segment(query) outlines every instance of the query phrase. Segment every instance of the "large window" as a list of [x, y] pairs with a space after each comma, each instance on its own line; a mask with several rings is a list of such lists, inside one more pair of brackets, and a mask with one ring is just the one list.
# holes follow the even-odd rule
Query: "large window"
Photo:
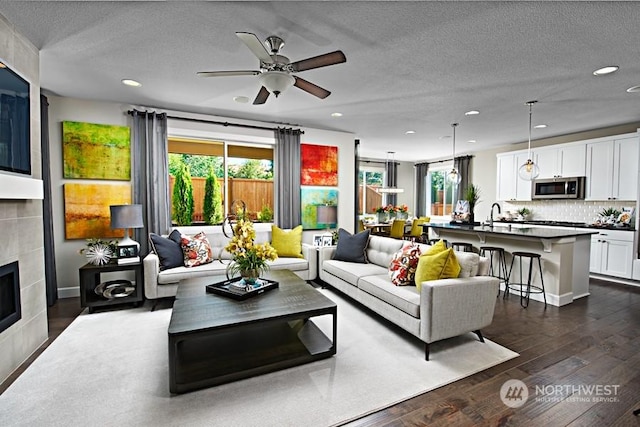
[[452, 166], [439, 166], [437, 167], [430, 167], [427, 177], [427, 213], [431, 216], [450, 216], [454, 209], [456, 201], [457, 185], [453, 185], [447, 181], [446, 177]]
[[169, 137], [169, 158], [170, 196], [173, 200], [173, 190], [176, 173], [181, 164], [187, 165], [190, 173], [193, 190], [194, 209], [191, 222], [198, 223], [205, 221], [204, 214], [205, 184], [209, 172], [212, 168], [218, 181], [221, 195], [220, 202], [224, 214], [228, 213], [231, 202], [235, 200], [245, 201], [250, 219], [271, 222], [273, 217], [273, 146], [250, 143], [231, 143], [222, 141], [202, 140]]

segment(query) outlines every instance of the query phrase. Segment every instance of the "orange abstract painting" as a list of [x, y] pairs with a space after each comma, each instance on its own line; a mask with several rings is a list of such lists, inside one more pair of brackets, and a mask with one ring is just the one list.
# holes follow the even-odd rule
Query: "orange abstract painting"
[[338, 186], [338, 147], [334, 146], [330, 146], [306, 144], [301, 144], [301, 185], [326, 186]]
[[110, 205], [131, 204], [131, 183], [103, 184], [67, 184], [64, 187], [65, 233], [65, 239], [113, 238], [121, 238], [125, 235], [123, 229], [112, 230], [110, 226]]

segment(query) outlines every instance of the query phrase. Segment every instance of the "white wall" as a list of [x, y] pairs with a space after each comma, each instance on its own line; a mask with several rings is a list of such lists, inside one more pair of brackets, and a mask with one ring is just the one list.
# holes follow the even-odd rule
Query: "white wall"
[[[50, 105], [49, 123], [51, 154], [51, 166], [54, 213], [54, 227], [59, 295], [62, 297], [79, 296], [79, 285], [78, 270], [87, 260], [77, 252], [86, 245], [84, 240], [66, 240], [64, 230], [64, 209], [63, 186], [65, 182], [97, 182], [93, 180], [73, 180], [63, 179], [62, 145], [62, 121], [75, 121], [130, 126], [129, 117], [125, 112], [133, 106], [114, 103], [98, 102], [52, 96], [48, 98]], [[355, 184], [354, 169], [355, 144], [353, 135], [348, 133], [306, 128], [300, 128], [305, 132], [301, 137], [302, 143], [338, 146], [338, 184], [339, 196], [338, 207], [338, 225], [353, 233], [355, 205], [353, 190]], [[245, 140], [262, 141], [274, 137], [271, 131], [262, 131], [233, 127], [225, 127], [185, 121], [171, 120], [169, 125], [174, 127], [177, 132], [186, 133], [192, 130], [201, 134], [208, 133], [213, 130], [229, 140], [241, 141]], [[272, 124], [213, 116], [176, 112], [171, 111], [169, 115], [248, 124], [272, 127]], [[305, 242], [312, 243], [312, 235], [319, 231], [306, 231], [303, 238]]]

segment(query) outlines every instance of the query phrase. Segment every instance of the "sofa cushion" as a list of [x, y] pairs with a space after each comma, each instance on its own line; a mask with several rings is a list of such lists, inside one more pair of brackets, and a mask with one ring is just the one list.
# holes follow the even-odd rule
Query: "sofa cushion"
[[279, 257], [288, 257], [303, 258], [302, 251], [302, 233], [303, 229], [301, 225], [298, 226], [290, 230], [284, 230], [272, 224], [272, 228], [271, 239], [272, 237], [271, 245], [276, 251]]
[[397, 286], [408, 285], [415, 285], [415, 273], [421, 252], [418, 246], [408, 241], [400, 250], [394, 254], [389, 266], [389, 276], [391, 280], [391, 283]]
[[214, 259], [213, 252], [205, 233], [201, 232], [192, 237], [184, 234], [181, 235], [181, 244], [184, 257], [184, 265], [187, 267], [192, 267], [204, 264], [211, 263]]
[[367, 261], [388, 269], [389, 266], [394, 254], [402, 248], [404, 242], [403, 240], [380, 236], [371, 236], [366, 251]]
[[457, 252], [456, 250], [455, 255], [461, 269], [458, 277], [464, 278], [476, 276], [478, 274], [478, 270], [480, 258], [478, 254], [470, 252]]
[[354, 286], [358, 286], [358, 279], [362, 277], [373, 275], [386, 275], [388, 270], [387, 268], [381, 267], [375, 264], [371, 264], [353, 263], [335, 260], [325, 260], [322, 265], [323, 270], [333, 275]]
[[333, 257], [334, 260], [358, 263], [366, 263], [367, 261], [365, 251], [369, 238], [369, 230], [364, 231], [353, 235], [340, 227], [338, 234], [338, 241], [336, 250]]
[[220, 276], [216, 278], [212, 278], [212, 283], [222, 280], [226, 275], [226, 271], [229, 261], [217, 261], [193, 267], [187, 267], [183, 266], [165, 270], [160, 272], [157, 279], [159, 284], [168, 284], [177, 283], [183, 280], [200, 277], [212, 276]]
[[460, 272], [460, 266], [458, 263], [455, 255], [453, 249], [447, 249], [447, 250], [431, 255], [422, 255], [419, 260], [415, 278], [416, 285], [419, 291], [423, 281], [435, 280], [449, 278], [457, 278]]
[[386, 275], [379, 275], [375, 276], [368, 276], [361, 278], [358, 284], [358, 288], [378, 298], [396, 308], [416, 318], [420, 318], [420, 294], [415, 286], [407, 286], [399, 287], [392, 284]]
[[161, 236], [154, 233], [149, 233], [149, 238], [152, 250], [158, 256], [161, 270], [182, 266], [184, 266], [184, 261], [182, 248], [180, 243], [181, 239], [181, 233], [174, 229], [167, 238]]
[[301, 271], [309, 269], [309, 261], [303, 258], [283, 257], [278, 257], [276, 260], [268, 262], [269, 268], [275, 270], [287, 269], [293, 271]]

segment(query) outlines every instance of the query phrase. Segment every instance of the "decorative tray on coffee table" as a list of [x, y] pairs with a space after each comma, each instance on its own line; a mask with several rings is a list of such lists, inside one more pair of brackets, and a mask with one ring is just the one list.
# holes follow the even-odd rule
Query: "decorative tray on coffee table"
[[206, 285], [206, 292], [221, 295], [238, 300], [243, 300], [260, 294], [279, 286], [279, 282], [262, 278], [257, 279], [255, 285], [237, 286], [242, 284], [244, 280], [240, 277], [239, 277], [208, 285]]

